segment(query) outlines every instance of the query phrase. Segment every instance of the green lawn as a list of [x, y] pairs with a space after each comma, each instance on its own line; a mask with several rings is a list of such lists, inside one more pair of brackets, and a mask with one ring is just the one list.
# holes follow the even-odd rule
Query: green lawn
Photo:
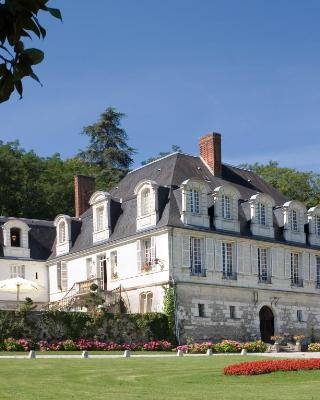
[[305, 400], [319, 399], [320, 385], [320, 371], [276, 373], [261, 376], [243, 377], [227, 377], [222, 375], [222, 368], [228, 364], [246, 360], [254, 360], [251, 356], [246, 358], [238, 356], [214, 357], [183, 357], [143, 359], [113, 359], [39, 360], [0, 360], [0, 400], [22, 400], [73, 399], [82, 400], [114, 399], [118, 400], [127, 399], [159, 399], [203, 400], [207, 399], [222, 400], [232, 399]]

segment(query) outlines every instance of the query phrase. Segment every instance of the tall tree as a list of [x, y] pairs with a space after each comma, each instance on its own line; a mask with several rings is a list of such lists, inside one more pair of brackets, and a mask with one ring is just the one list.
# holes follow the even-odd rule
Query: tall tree
[[126, 115], [117, 111], [113, 107], [108, 107], [105, 112], [101, 114], [100, 119], [92, 125], [83, 128], [82, 134], [89, 137], [89, 144], [87, 148], [79, 153], [79, 157], [90, 165], [97, 167], [99, 171], [98, 180], [105, 188], [110, 188], [120, 180], [128, 171], [130, 166], [133, 162], [134, 149], [128, 145], [128, 138], [126, 132], [121, 126], [121, 121]]
[[158, 153], [158, 155], [151, 157], [141, 162], [142, 165], [145, 165], [149, 163], [157, 160], [170, 154], [177, 152], [182, 152], [182, 150], [180, 146], [176, 145], [172, 145], [171, 147], [171, 151], [161, 152]]
[[44, 57], [44, 53], [40, 50], [35, 48], [30, 48], [26, 49], [24, 39], [31, 38], [32, 33], [36, 35], [39, 39], [44, 39], [46, 35], [46, 30], [40, 24], [38, 18], [39, 11], [49, 12], [53, 17], [61, 19], [61, 14], [58, 9], [47, 6], [48, 0], [0, 0], [0, 103], [8, 100], [15, 89], [19, 94], [21, 99], [23, 92], [23, 88], [22, 79], [28, 76], [32, 78], [40, 83], [39, 79], [33, 70], [33, 65], [41, 63]]
[[264, 165], [259, 163], [249, 164], [242, 164], [241, 167], [251, 170], [256, 173], [290, 199], [298, 200], [306, 204], [308, 208], [320, 203], [320, 175], [311, 171], [307, 172], [302, 172], [292, 168], [280, 167], [276, 161], [270, 161], [269, 163]]

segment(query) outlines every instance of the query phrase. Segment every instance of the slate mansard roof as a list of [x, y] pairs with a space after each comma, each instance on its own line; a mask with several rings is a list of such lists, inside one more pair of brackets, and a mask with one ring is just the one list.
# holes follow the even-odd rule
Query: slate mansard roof
[[3, 231], [2, 227], [6, 222], [16, 220], [22, 221], [30, 227], [29, 234], [29, 238], [30, 258], [36, 260], [47, 260], [51, 253], [53, 244], [55, 239], [56, 230], [52, 221], [48, 221], [42, 220], [21, 218], [7, 217], [0, 216], [0, 257], [4, 257], [3, 250], [4, 243], [3, 236]]
[[[247, 201], [253, 195], [259, 192], [270, 195], [275, 201], [276, 206], [282, 206], [288, 199], [268, 184], [253, 172], [224, 164], [222, 166], [222, 174], [221, 178], [213, 175], [202, 160], [198, 157], [179, 153], [174, 153], [170, 155], [132, 171], [120, 181], [117, 187], [113, 188], [110, 192], [112, 200], [111, 209], [112, 220], [111, 225], [111, 234], [108, 243], [137, 234], [136, 226], [137, 206], [137, 200], [133, 190], [137, 184], [144, 180], [153, 180], [159, 185], [158, 192], [158, 199], [159, 219], [156, 226], [145, 230], [146, 231], [168, 226], [186, 228], [180, 218], [182, 200], [181, 185], [187, 179], [205, 180], [212, 192], [219, 186], [230, 183], [240, 191], [240, 199], [239, 216], [241, 228], [241, 235], [251, 236], [249, 221], [249, 206]], [[81, 222], [72, 220], [72, 242], [70, 253], [76, 252], [90, 248], [102, 243], [93, 244], [93, 220], [92, 211], [90, 207], [81, 217]], [[280, 226], [275, 216], [275, 226], [276, 240], [283, 240]], [[51, 258], [55, 258], [55, 246], [53, 246]], [[216, 231], [212, 225], [209, 231]], [[195, 229], [203, 230], [205, 228], [193, 227]]]

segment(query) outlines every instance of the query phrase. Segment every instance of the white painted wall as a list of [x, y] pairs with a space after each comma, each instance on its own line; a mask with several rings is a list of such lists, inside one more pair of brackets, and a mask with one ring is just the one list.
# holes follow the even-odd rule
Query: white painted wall
[[[14, 259], [8, 259], [0, 258], [0, 280], [5, 280], [11, 278], [11, 266], [16, 266], [25, 265], [25, 279], [35, 282], [41, 286], [44, 290], [34, 291], [22, 291], [20, 296], [20, 300], [23, 301], [26, 297], [30, 297], [34, 302], [41, 303], [46, 303], [49, 301], [48, 290], [48, 273], [46, 263], [41, 261], [33, 261]], [[13, 305], [10, 303], [15, 303], [17, 297], [15, 292], [11, 292], [0, 290], [0, 308], [7, 308], [7, 306], [11, 307]], [[9, 303], [11, 304], [4, 304]]]
[[[116, 290], [121, 285], [123, 297], [128, 299], [131, 312], [139, 312], [139, 296], [141, 292], [148, 291], [152, 291], [154, 295], [152, 311], [161, 311], [163, 302], [163, 292], [162, 285], [168, 282], [169, 278], [169, 256], [168, 233], [154, 233], [156, 252], [156, 258], [161, 261], [149, 272], [142, 272], [138, 270], [137, 247], [137, 239], [132, 239], [112, 247], [106, 245], [105, 250], [101, 250], [77, 257], [63, 258], [67, 262], [68, 280], [68, 290], [72, 287], [74, 283], [87, 280], [87, 264], [86, 259], [93, 258], [93, 270], [96, 277], [100, 277], [100, 272], [98, 258], [105, 253], [107, 262], [107, 291]], [[61, 292], [58, 288], [57, 283], [57, 266], [54, 264], [49, 266], [50, 294], [50, 301], [56, 301], [61, 299], [68, 291]], [[117, 265], [118, 279], [112, 279], [111, 274], [111, 261], [110, 252], [117, 251], [118, 260]], [[151, 234], [143, 236], [146, 238], [151, 237]]]

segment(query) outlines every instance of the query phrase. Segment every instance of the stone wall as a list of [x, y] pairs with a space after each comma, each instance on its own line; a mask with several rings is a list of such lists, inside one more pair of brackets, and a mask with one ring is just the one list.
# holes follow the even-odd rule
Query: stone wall
[[[260, 325], [259, 312], [263, 306], [268, 306], [274, 314], [274, 333], [284, 335], [304, 335], [309, 338], [320, 339], [320, 310], [318, 304], [318, 296], [305, 293], [292, 293], [283, 291], [263, 290], [257, 290], [248, 288], [226, 287], [209, 284], [196, 284], [179, 282], [176, 290], [177, 298], [177, 315], [179, 338], [181, 344], [189, 339], [200, 341], [205, 340], [217, 341], [222, 339], [251, 340], [260, 339]], [[199, 316], [199, 304], [203, 304], [204, 316]], [[302, 320], [298, 322], [297, 311], [301, 311]], [[234, 307], [234, 317], [230, 316], [230, 306]]]

